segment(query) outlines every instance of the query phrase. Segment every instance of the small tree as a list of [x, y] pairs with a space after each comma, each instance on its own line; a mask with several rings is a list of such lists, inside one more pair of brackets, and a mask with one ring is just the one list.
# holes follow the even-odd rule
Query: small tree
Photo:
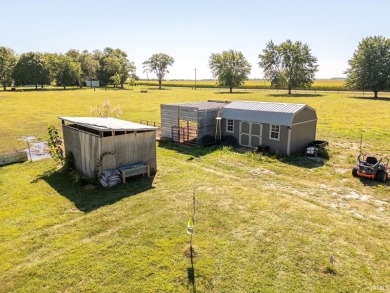
[[374, 97], [378, 98], [378, 92], [390, 88], [390, 39], [387, 39], [381, 36], [366, 37], [360, 42], [357, 49], [354, 53], [352, 58], [348, 61], [349, 67], [346, 71], [347, 77], [346, 85], [351, 89], [358, 90], [370, 90], [374, 92]]
[[117, 73], [110, 79], [113, 81], [114, 85], [115, 88], [116, 86], [121, 84], [121, 76]]
[[218, 84], [222, 86], [228, 86], [231, 94], [233, 87], [237, 87], [243, 84], [247, 80], [249, 75], [251, 71], [251, 66], [242, 53], [239, 51], [228, 50], [230, 51], [223, 51], [221, 54], [217, 53], [212, 53], [209, 59], [209, 66], [212, 72], [213, 76], [218, 78]]
[[166, 54], [162, 53], [158, 53], [160, 54], [155, 54], [150, 57], [147, 61], [143, 62], [144, 72], [153, 72], [156, 74], [159, 84], [159, 88], [161, 91], [162, 85], [162, 81], [165, 75], [165, 74], [169, 73], [168, 68], [168, 66], [172, 66], [173, 62], [174, 64], [174, 59], [170, 56]]
[[62, 140], [59, 135], [58, 131], [54, 125], [49, 124], [48, 127], [48, 133], [49, 137], [48, 139], [49, 153], [54, 160], [62, 164], [63, 165], [65, 161], [65, 158], [63, 148]]
[[310, 87], [314, 80], [316, 71], [318, 71], [317, 58], [312, 55], [309, 46], [298, 41], [294, 43], [290, 40], [288, 40], [276, 46], [272, 41], [268, 42], [262, 54], [259, 55], [260, 60], [259, 65], [263, 69], [265, 78], [271, 80], [271, 86], [277, 88], [288, 88], [288, 94], [291, 94], [291, 90], [298, 87], [306, 88]]
[[123, 88], [123, 86], [130, 74], [135, 74], [136, 67], [133, 62], [129, 61], [125, 52], [119, 49], [114, 49], [107, 47], [109, 48], [105, 48], [103, 52], [95, 51], [95, 58], [98, 57], [99, 59], [100, 66], [96, 73], [100, 81], [103, 85], [115, 83]]

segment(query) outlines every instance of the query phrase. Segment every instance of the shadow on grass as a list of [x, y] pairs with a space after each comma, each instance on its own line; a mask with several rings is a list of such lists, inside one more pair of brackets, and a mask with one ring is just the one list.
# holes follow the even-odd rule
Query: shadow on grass
[[191, 267], [189, 267], [187, 268], [188, 280], [189, 283], [192, 287], [192, 292], [195, 293], [196, 293], [195, 275], [195, 271], [192, 258], [191, 256]]
[[158, 146], [159, 147], [175, 151], [179, 153], [192, 156], [187, 160], [191, 160], [194, 158], [198, 158], [209, 154], [215, 151], [219, 150], [223, 148], [223, 145], [215, 145], [204, 147], [191, 146], [179, 143], [172, 142], [168, 141], [159, 141]]
[[328, 274], [336, 276], [337, 274], [337, 272], [335, 268], [330, 266], [328, 266], [323, 272], [326, 274]]
[[129, 88], [111, 87], [105, 87], [103, 86], [101, 87], [94, 88], [86, 87], [81, 88], [77, 87], [68, 87], [65, 89], [62, 87], [47, 87], [35, 89], [35, 87], [20, 87], [19, 89], [17, 86], [15, 91], [7, 90], [7, 92], [52, 92], [61, 91], [59, 92], [68, 91], [84, 90], [97, 91], [113, 91], [111, 90], [118, 91], [116, 90], [130, 91], [134, 89]]
[[61, 195], [73, 202], [78, 209], [84, 213], [88, 213], [104, 206], [113, 204], [125, 198], [136, 195], [153, 188], [152, 185], [154, 177], [143, 177], [131, 179], [126, 184], [122, 184], [111, 188], [105, 188], [96, 186], [86, 182], [81, 181], [77, 182], [71, 173], [60, 170], [52, 169], [42, 174], [32, 181], [32, 183], [36, 183], [43, 179], [46, 182]]
[[390, 186], [390, 180], [388, 180], [385, 182], [379, 182], [375, 180], [368, 178], [360, 177], [355, 178], [359, 180], [365, 186], [373, 187], [384, 186]]
[[300, 153], [296, 153], [292, 155], [288, 156], [283, 156], [278, 158], [279, 161], [286, 164], [295, 166], [310, 169], [322, 167], [324, 166], [326, 161], [329, 160], [329, 155], [327, 150], [325, 149], [320, 149], [318, 155], [319, 156], [306, 156]]
[[365, 100], [378, 101], [386, 101], [390, 102], [390, 97], [378, 97], [378, 98], [363, 96], [353, 96], [350, 98], [357, 99]]
[[223, 91], [219, 92], [215, 92], [215, 94], [225, 95], [240, 94], [250, 94], [254, 92], [250, 91], [236, 91], [230, 92]]
[[187, 250], [187, 247], [184, 255], [190, 259], [191, 266], [189, 267], [187, 267], [187, 272], [188, 284], [192, 287], [192, 291], [190, 292], [196, 293], [195, 271], [194, 263], [195, 251], [194, 247], [190, 245]]
[[158, 86], [153, 86], [155, 87], [151, 87], [147, 88], [147, 90], [154, 91], [164, 91], [168, 90], [166, 91], [172, 90], [171, 88], [167, 88], [161, 87], [163, 88], [159, 89]]
[[[86, 88], [82, 88], [70, 87], [65, 89], [62, 87], [55, 87], [41, 88], [35, 89], [35, 87], [29, 88], [24, 88], [26, 87], [17, 88], [16, 86], [16, 90], [12, 92], [46, 92], [65, 91], [72, 91], [79, 90], [83, 90]], [[11, 92], [10, 89], [9, 91]]]
[[305, 98], [316, 97], [320, 97], [324, 96], [322, 94], [304, 93], [291, 94], [283, 93], [279, 93], [277, 94], [269, 94], [266, 96], [277, 97], [295, 98]]

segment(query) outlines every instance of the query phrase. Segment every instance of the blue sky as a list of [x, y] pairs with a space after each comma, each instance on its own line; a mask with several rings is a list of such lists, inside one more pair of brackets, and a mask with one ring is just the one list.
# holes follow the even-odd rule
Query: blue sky
[[359, 1], [345, 0], [314, 0], [310, 1], [296, 0], [250, 1], [246, 0], [236, 1], [205, 0], [195, 1], [177, 0], [153, 1], [101, 1], [46, 1], [42, 0], [30, 1], [21, 1], [4, 1], [1, 6], [0, 26], [2, 30], [0, 45], [12, 48], [19, 54], [31, 51], [64, 53], [70, 49], [85, 50], [102, 50], [106, 47], [119, 48], [125, 51], [137, 67], [137, 74], [142, 78], [146, 78], [142, 68], [142, 63], [155, 53], [166, 53], [174, 58], [175, 62], [166, 78], [171, 79], [194, 79], [194, 68], [197, 68], [197, 79], [212, 78], [207, 62], [211, 53], [216, 53], [231, 49], [241, 51], [252, 66], [251, 78], [264, 76], [258, 65], [258, 57], [270, 39], [278, 44], [288, 39], [307, 43], [318, 60], [319, 68], [316, 78], [342, 77], [347, 67], [347, 61], [351, 58], [359, 43], [364, 37], [378, 35], [390, 38], [390, 25], [389, 21], [390, 1], [386, 0]]

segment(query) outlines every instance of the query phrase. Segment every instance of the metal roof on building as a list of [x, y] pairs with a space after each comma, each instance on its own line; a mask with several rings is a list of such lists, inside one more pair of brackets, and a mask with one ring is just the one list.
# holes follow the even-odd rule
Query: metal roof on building
[[81, 126], [86, 127], [100, 131], [146, 131], [155, 130], [158, 128], [151, 126], [145, 125], [123, 120], [109, 117], [59, 117], [59, 119], [73, 123]]
[[181, 107], [194, 108], [194, 110], [199, 110], [218, 109], [223, 107], [227, 104], [224, 102], [186, 102], [188, 103], [184, 103], [170, 104], [171, 105], [179, 106]]
[[272, 103], [270, 102], [236, 101], [233, 101], [224, 107], [221, 116], [226, 119], [246, 121], [279, 125], [291, 126], [294, 118], [295, 114], [301, 110], [306, 107], [312, 109], [305, 104]]

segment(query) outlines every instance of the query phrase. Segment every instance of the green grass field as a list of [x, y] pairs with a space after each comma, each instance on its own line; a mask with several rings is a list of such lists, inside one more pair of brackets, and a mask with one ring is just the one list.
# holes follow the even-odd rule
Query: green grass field
[[[140, 178], [110, 189], [103, 189], [80, 181], [77, 176], [61, 173], [52, 159], [0, 167], [0, 292], [386, 292], [390, 290], [390, 183], [383, 184], [351, 177], [351, 168], [359, 149], [360, 135], [363, 134], [363, 152], [390, 156], [390, 94], [380, 94], [381, 98], [373, 99], [366, 93], [300, 93], [290, 96], [281, 91], [237, 91], [232, 94], [216, 89], [193, 90], [180, 88], [159, 90], [138, 86], [127, 90], [108, 89], [58, 90], [54, 88], [45, 90], [16, 92], [0, 92], [0, 153], [26, 148], [18, 138], [31, 135], [44, 139], [47, 135], [46, 125], [51, 122], [60, 128], [59, 116], [90, 116], [90, 106], [109, 100], [112, 106], [120, 105], [123, 112], [121, 118], [137, 122], [144, 120], [159, 121], [159, 104], [164, 103], [215, 100], [249, 100], [305, 103], [317, 110], [318, 120], [317, 138], [330, 142], [321, 160], [298, 156], [286, 157], [266, 156], [220, 146], [198, 149], [167, 143], [157, 143], [158, 172], [154, 178]], [[196, 196], [195, 234], [194, 238], [195, 254], [192, 265], [189, 256], [189, 237], [186, 233], [186, 224], [192, 210], [192, 197], [195, 190]], [[329, 263], [330, 255], [335, 255], [334, 268]]]

